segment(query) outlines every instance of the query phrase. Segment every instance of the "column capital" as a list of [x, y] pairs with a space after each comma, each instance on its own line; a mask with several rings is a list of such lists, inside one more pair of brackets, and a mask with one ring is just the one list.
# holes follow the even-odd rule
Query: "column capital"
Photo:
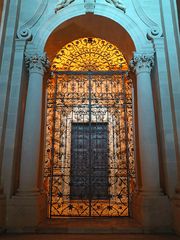
[[35, 54], [25, 54], [25, 63], [27, 68], [30, 73], [35, 72], [39, 73], [44, 74], [45, 71], [50, 67], [50, 63], [49, 61], [46, 53], [41, 54], [43, 55]]
[[136, 74], [138, 74], [143, 72], [150, 73], [154, 64], [154, 54], [152, 53], [135, 53], [133, 58], [130, 62], [130, 66], [133, 70], [134, 72], [135, 70]]

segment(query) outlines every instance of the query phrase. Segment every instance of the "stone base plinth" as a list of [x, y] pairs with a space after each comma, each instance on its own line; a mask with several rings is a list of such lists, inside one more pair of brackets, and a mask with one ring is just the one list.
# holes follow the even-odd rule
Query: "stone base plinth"
[[180, 234], [180, 193], [176, 195], [173, 201], [173, 225], [174, 229], [179, 236]]
[[6, 203], [5, 196], [1, 194], [0, 195], [0, 232], [3, 232], [5, 228], [5, 223], [6, 209]]
[[144, 230], [144, 231], [151, 232], [170, 232], [172, 227], [171, 220], [171, 212], [170, 203], [168, 197], [164, 195], [156, 195], [158, 194], [153, 195], [149, 194], [145, 195], [142, 194], [144, 193], [135, 193], [132, 197], [132, 212], [133, 218], [143, 226]]
[[24, 229], [29, 228], [34, 228], [36, 227], [47, 218], [47, 201], [46, 196], [45, 194], [31, 195], [19, 194], [21, 195], [13, 196], [12, 199], [8, 201], [7, 222], [7, 228], [10, 229], [18, 229], [24, 231]]

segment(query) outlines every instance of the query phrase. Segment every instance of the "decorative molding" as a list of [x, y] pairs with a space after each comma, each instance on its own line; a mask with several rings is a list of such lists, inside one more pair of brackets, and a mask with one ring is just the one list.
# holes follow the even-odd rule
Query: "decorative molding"
[[126, 8], [122, 2], [117, 0], [105, 0], [106, 2], [113, 5], [117, 8], [121, 10], [125, 13], [126, 12]]
[[68, 6], [73, 2], [76, 0], [61, 0], [59, 1], [58, 2], [56, 6], [55, 10], [55, 14], [56, 13], [60, 10]]
[[133, 68], [131, 69], [137, 73], [137, 74], [142, 72], [146, 72], [150, 73], [154, 64], [154, 54], [143, 54], [136, 53], [135, 52], [134, 57], [130, 62], [130, 68]]
[[84, 0], [84, 6], [86, 10], [86, 13], [94, 13], [95, 6], [96, 2], [95, 0]]
[[32, 33], [30, 29], [28, 28], [21, 28], [23, 29], [19, 29], [17, 33], [17, 35], [18, 39], [25, 40], [31, 40], [32, 38]]
[[160, 26], [147, 16], [140, 4], [138, 0], [132, 0], [132, 2], [134, 6], [134, 8], [136, 12], [139, 17], [146, 25], [149, 29], [147, 33], [147, 37], [149, 40], [157, 37], [161, 37], [162, 35], [162, 28], [161, 30]]
[[31, 40], [32, 38], [31, 28], [35, 25], [43, 14], [47, 6], [48, 0], [42, 0], [38, 8], [33, 16], [33, 17], [30, 18], [26, 23], [19, 27], [18, 32], [17, 30], [17, 35], [18, 39], [27, 40]]
[[148, 40], [151, 40], [155, 38], [163, 37], [163, 35], [162, 31], [159, 26], [152, 26], [154, 27], [150, 27], [152, 28], [148, 30], [150, 31], [147, 32], [147, 36]]
[[50, 67], [50, 63], [49, 61], [46, 53], [45, 53], [42, 55], [37, 54], [31, 55], [25, 54], [25, 62], [26, 66], [30, 73], [31, 72], [39, 72], [43, 73], [47, 71], [46, 70]]
[[154, 38], [153, 41], [153, 45], [156, 52], [158, 52], [156, 51], [161, 49], [162, 51], [164, 48], [164, 37], [159, 37], [161, 38]]

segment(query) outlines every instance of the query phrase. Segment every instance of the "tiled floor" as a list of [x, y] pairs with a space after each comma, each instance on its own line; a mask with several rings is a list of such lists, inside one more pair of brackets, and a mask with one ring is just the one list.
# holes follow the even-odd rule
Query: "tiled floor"
[[161, 235], [156, 235], [138, 234], [7, 234], [3, 235], [0, 235], [0, 240], [180, 240], [180, 236], [170, 235], [166, 234], [166, 235], [159, 234]]

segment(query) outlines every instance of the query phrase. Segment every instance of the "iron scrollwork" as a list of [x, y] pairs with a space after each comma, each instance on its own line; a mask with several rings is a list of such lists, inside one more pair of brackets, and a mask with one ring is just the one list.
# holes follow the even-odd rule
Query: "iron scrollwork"
[[127, 74], [127, 63], [122, 54], [115, 46], [101, 39], [95, 38], [83, 38], [68, 44], [59, 51], [55, 58], [51, 67], [52, 75], [48, 81], [47, 94], [47, 117], [45, 162], [44, 173], [44, 187], [47, 193], [49, 205], [48, 213], [50, 218], [54, 218], [66, 216], [86, 217], [89, 216], [128, 216], [130, 211], [130, 197], [135, 181], [134, 154], [133, 121], [132, 94], [132, 83]]
[[[124, 73], [120, 74], [113, 73], [106, 75], [107, 74], [79, 73], [73, 74], [66, 75], [62, 73], [49, 80], [48, 93], [47, 135], [46, 148], [45, 177], [45, 185], [48, 193], [49, 201], [49, 211], [50, 217], [69, 216], [129, 216], [129, 194], [132, 191], [130, 181], [135, 178], [134, 163], [133, 127], [131, 83]], [[89, 131], [91, 134], [91, 143], [89, 143]], [[77, 128], [72, 128], [74, 124]], [[74, 136], [72, 131], [76, 131]]]

